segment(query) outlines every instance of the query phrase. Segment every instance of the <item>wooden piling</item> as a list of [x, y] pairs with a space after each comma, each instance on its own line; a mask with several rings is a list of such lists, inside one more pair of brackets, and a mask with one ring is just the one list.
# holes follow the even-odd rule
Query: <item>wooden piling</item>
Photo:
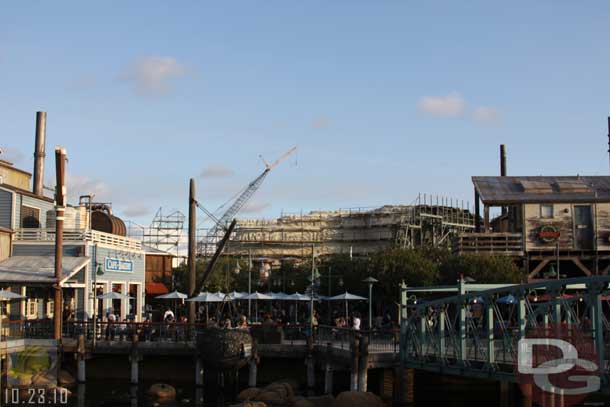
[[358, 381], [359, 383], [358, 377], [359, 371], [358, 367], [359, 361], [359, 338], [356, 336], [354, 336], [351, 345], [351, 356], [350, 379], [350, 391], [358, 391]]
[[368, 350], [369, 342], [369, 337], [364, 334], [360, 340], [359, 347], [360, 352], [358, 366], [358, 390], [362, 392], [367, 392], [368, 378], [368, 371], [369, 349]]

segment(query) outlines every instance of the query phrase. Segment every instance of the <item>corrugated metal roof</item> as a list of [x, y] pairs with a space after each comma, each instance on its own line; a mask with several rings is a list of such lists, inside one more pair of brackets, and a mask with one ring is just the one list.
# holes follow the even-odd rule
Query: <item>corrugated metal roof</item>
[[[475, 187], [478, 192], [483, 203], [488, 204], [531, 203], [544, 202], [584, 203], [603, 202], [610, 202], [610, 176], [510, 176], [505, 177], [497, 176], [473, 176], [472, 180]], [[549, 186], [544, 188], [535, 187], [542, 185]]]
[[[54, 262], [55, 260], [53, 256], [11, 256], [0, 263], [0, 282], [19, 282], [42, 283], [51, 283], [55, 282], [54, 271]], [[63, 268], [62, 273], [62, 282], [66, 280], [79, 271], [89, 262], [90, 258], [85, 256], [63, 256], [62, 263]]]

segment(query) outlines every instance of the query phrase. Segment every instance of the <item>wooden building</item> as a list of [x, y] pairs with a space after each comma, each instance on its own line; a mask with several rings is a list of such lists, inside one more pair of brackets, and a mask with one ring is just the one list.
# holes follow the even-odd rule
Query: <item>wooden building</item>
[[[456, 248], [461, 253], [472, 253], [486, 255], [508, 255], [520, 260], [528, 273], [528, 279], [567, 277], [608, 273], [610, 269], [610, 176], [476, 176], [472, 178], [475, 191], [475, 233], [460, 234]], [[490, 220], [490, 208], [495, 208], [499, 215]], [[482, 217], [479, 200], [483, 205]]]
[[148, 246], [144, 245], [143, 249], [145, 253], [146, 261], [145, 276], [146, 290], [146, 294], [151, 296], [164, 294], [168, 293], [170, 288], [173, 286], [172, 281], [173, 260], [175, 256], [173, 254]]

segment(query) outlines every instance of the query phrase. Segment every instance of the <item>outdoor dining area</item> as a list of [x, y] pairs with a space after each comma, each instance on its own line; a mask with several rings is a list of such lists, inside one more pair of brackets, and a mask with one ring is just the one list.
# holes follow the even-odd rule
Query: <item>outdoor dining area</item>
[[168, 322], [185, 322], [186, 304], [190, 302], [199, 303], [196, 322], [200, 322], [233, 320], [242, 315], [246, 317], [249, 324], [259, 324], [271, 316], [276, 320], [285, 324], [309, 323], [312, 304], [315, 312], [322, 302], [327, 303], [329, 307], [333, 304], [337, 304], [335, 315], [339, 309], [341, 316], [348, 320], [350, 316], [350, 303], [360, 301], [367, 301], [367, 298], [352, 294], [347, 292], [331, 297], [316, 294], [312, 299], [311, 295], [296, 292], [291, 294], [280, 292], [240, 292], [236, 291], [225, 293], [220, 291], [214, 292], [202, 292], [190, 299], [186, 293], [176, 291], [155, 297], [155, 299], [167, 301], [167, 310], [164, 314], [163, 321]]

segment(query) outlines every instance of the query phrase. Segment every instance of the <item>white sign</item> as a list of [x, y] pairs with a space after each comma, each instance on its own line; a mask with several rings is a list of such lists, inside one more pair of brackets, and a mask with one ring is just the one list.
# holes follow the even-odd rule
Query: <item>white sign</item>
[[105, 271], [114, 272], [133, 272], [133, 261], [106, 257], [105, 260]]

